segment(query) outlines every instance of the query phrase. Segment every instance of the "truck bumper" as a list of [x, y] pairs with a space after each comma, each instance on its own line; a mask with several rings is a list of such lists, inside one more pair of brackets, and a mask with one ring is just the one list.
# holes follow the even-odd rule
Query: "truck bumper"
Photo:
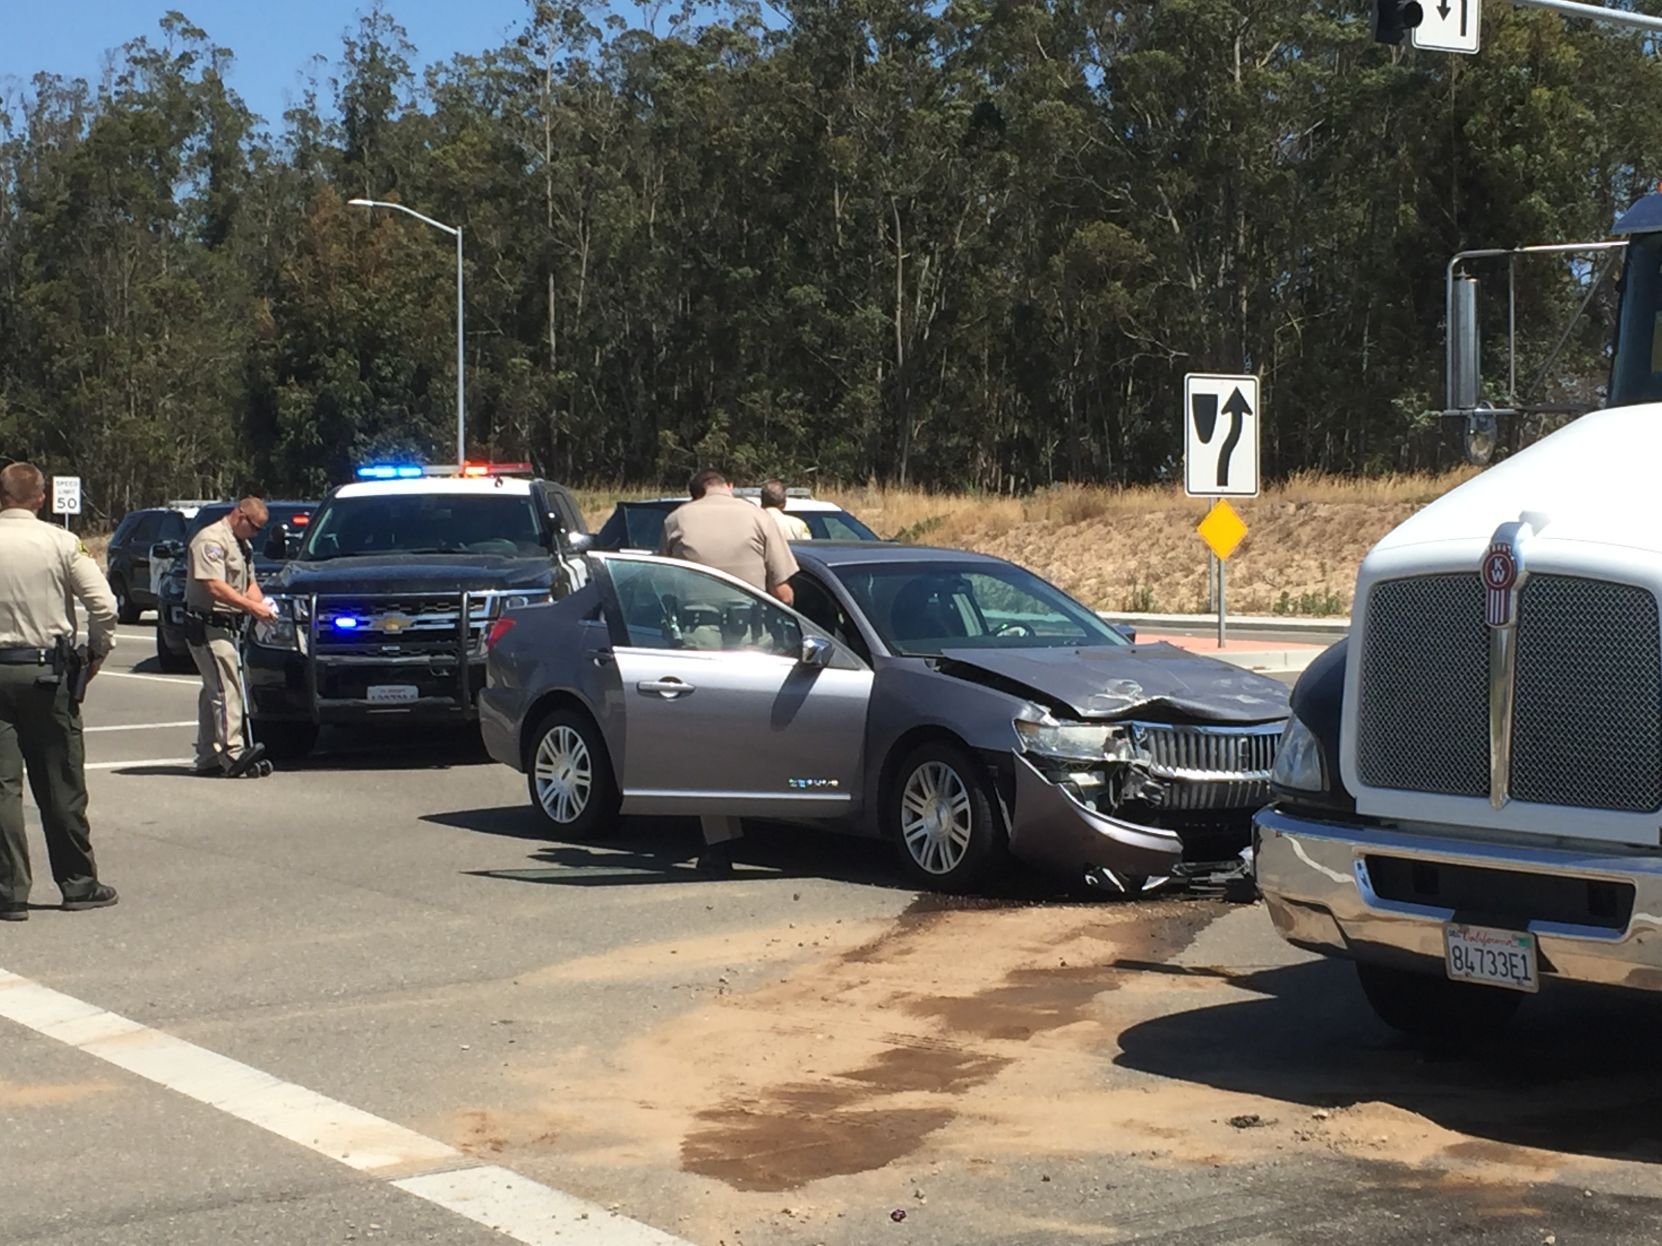
[[1257, 881], [1276, 930], [1291, 944], [1314, 952], [1435, 973], [1444, 971], [1444, 923], [1457, 921], [1532, 932], [1536, 936], [1541, 973], [1566, 979], [1645, 990], [1662, 990], [1662, 854], [1631, 848], [1609, 851], [1457, 837], [1455, 827], [1443, 835], [1312, 820], [1269, 806], [1254, 817]]

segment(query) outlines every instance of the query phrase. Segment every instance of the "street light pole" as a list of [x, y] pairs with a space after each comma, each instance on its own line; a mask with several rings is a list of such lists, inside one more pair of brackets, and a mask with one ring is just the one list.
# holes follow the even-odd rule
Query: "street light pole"
[[349, 205], [370, 208], [387, 208], [400, 211], [455, 237], [456, 243], [456, 353], [457, 365], [456, 426], [456, 462], [459, 468], [466, 458], [465, 442], [464, 359], [463, 235], [461, 227], [448, 225], [417, 212], [399, 203], [357, 198], [348, 201]]

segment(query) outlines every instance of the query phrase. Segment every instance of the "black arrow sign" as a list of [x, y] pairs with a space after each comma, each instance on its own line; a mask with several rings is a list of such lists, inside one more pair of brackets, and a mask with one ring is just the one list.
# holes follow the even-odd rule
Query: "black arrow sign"
[[1217, 487], [1226, 488], [1229, 480], [1229, 466], [1232, 455], [1241, 438], [1245, 417], [1252, 414], [1252, 407], [1237, 386], [1222, 409], [1224, 413], [1230, 416], [1230, 429], [1220, 449], [1218, 460]]

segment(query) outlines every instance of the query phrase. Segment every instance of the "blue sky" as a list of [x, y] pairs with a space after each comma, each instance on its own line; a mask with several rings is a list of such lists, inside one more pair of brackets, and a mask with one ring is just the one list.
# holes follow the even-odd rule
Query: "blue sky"
[[[304, 73], [314, 55], [322, 54], [331, 65], [339, 59], [342, 33], [354, 26], [369, 0], [174, 0], [169, 4], [144, 0], [57, 0], [53, 3], [7, 0], [0, 22], [0, 98], [43, 71], [98, 81], [108, 54], [139, 35], [157, 39], [161, 16], [175, 8], [237, 57], [230, 85], [276, 129], [283, 111], [299, 98]], [[527, 0], [387, 0], [384, 7], [406, 30], [416, 49], [418, 66], [501, 45], [528, 11]]]

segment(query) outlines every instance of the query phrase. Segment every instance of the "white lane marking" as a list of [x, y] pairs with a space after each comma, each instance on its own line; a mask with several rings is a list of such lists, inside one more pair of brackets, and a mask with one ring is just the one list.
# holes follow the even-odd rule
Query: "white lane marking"
[[485, 1166], [413, 1177], [392, 1182], [394, 1186], [520, 1241], [538, 1246], [569, 1246], [571, 1242], [602, 1243], [606, 1246], [673, 1246], [682, 1240], [642, 1223], [603, 1210], [594, 1204], [532, 1181], [500, 1166]]
[[179, 758], [140, 759], [87, 763], [83, 766], [83, 770], [116, 770], [134, 767], [193, 765], [193, 758]]
[[[478, 1166], [453, 1147], [234, 1060], [0, 969], [0, 1016], [334, 1160], [531, 1246], [578, 1241], [595, 1246], [691, 1246], [685, 1241], [497, 1166]], [[412, 1166], [429, 1166], [436, 1171], [400, 1179], [392, 1178]]]
[[124, 678], [145, 680], [172, 684], [185, 688], [200, 688], [200, 681], [199, 677], [154, 675], [145, 673], [101, 670], [96, 678]]
[[198, 725], [195, 719], [166, 722], [131, 724], [120, 724], [83, 727], [83, 733], [100, 732], [145, 730], [171, 728], [194, 727]]

